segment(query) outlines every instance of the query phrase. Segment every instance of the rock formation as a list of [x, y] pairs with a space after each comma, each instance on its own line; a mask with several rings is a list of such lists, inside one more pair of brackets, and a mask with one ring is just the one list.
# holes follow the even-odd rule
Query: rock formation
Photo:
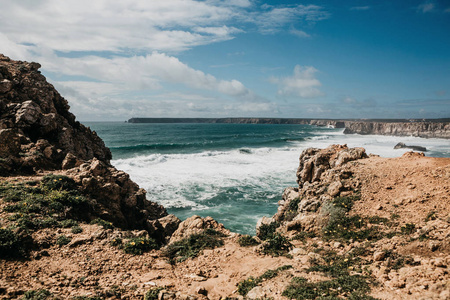
[[[0, 54], [0, 175], [7, 176], [25, 174], [42, 174], [50, 171], [66, 174], [74, 178], [80, 189], [91, 201], [91, 218], [99, 217], [112, 222], [117, 226], [130, 229], [151, 229], [155, 235], [163, 236], [167, 233], [164, 226], [156, 227], [148, 222], [166, 216], [167, 212], [163, 207], [146, 199], [145, 190], [139, 188], [137, 184], [130, 180], [129, 175], [116, 169], [110, 164], [111, 152], [97, 134], [77, 121], [69, 109], [68, 103], [39, 72], [40, 64], [12, 60]], [[173, 220], [175, 228], [180, 220]]]
[[426, 147], [419, 146], [407, 145], [401, 142], [400, 142], [394, 146], [394, 149], [400, 149], [405, 148], [412, 149], [412, 150], [425, 152], [427, 151]]
[[360, 134], [365, 135], [369, 134], [378, 135], [403, 136], [413, 136], [427, 138], [441, 138], [450, 139], [450, 122], [383, 122], [361, 121], [347, 121], [345, 124], [344, 134]]

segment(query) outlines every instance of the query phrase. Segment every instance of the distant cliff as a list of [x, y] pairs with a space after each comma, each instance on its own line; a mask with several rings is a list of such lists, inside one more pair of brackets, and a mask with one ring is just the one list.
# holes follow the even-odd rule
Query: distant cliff
[[390, 120], [341, 120], [319, 119], [289, 118], [130, 118], [127, 123], [224, 123], [247, 124], [305, 124], [335, 128], [345, 128], [344, 134], [360, 134], [365, 135], [369, 134], [380, 135], [405, 136], [414, 136], [426, 138], [441, 138], [450, 139], [450, 119], [409, 120], [402, 119]]
[[370, 134], [379, 135], [402, 136], [413, 136], [427, 138], [439, 138], [450, 139], [450, 122], [384, 122], [362, 121], [347, 121], [345, 124], [344, 134], [360, 134], [365, 135]]

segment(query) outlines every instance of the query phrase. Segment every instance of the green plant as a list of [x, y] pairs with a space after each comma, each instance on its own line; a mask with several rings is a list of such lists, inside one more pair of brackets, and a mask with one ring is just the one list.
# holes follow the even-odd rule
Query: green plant
[[78, 222], [72, 219], [67, 219], [63, 220], [59, 222], [59, 226], [62, 228], [67, 228], [71, 227], [78, 226]]
[[116, 246], [122, 246], [123, 242], [124, 241], [120, 238], [113, 238], [115, 239], [111, 240], [110, 245], [111, 243], [111, 247], [112, 246], [118, 247]]
[[401, 233], [405, 235], [407, 235], [411, 234], [415, 232], [415, 224], [411, 223], [408, 223], [406, 224], [399, 229], [401, 229]]
[[0, 257], [5, 257], [9, 258], [20, 257], [26, 256], [26, 248], [24, 244], [24, 240], [15, 232], [9, 229], [4, 228], [0, 228]]
[[155, 287], [145, 293], [144, 300], [157, 300], [159, 295], [160, 291], [164, 289], [163, 287]]
[[54, 190], [65, 190], [67, 191], [76, 189], [76, 184], [73, 179], [66, 176], [60, 175], [49, 174], [49, 175], [44, 176], [41, 181], [41, 187], [45, 189]]
[[71, 232], [74, 234], [78, 234], [84, 231], [83, 230], [79, 225], [75, 225], [77, 226], [73, 226], [71, 229]]
[[53, 299], [52, 294], [52, 293], [45, 289], [41, 289], [39, 290], [32, 290], [25, 292], [25, 294], [19, 299], [24, 300], [38, 300]]
[[262, 224], [258, 229], [258, 231], [257, 236], [262, 240], [266, 240], [270, 239], [274, 236], [276, 229], [281, 225], [277, 222], [273, 222], [269, 224]]
[[90, 222], [91, 224], [95, 224], [99, 225], [103, 227], [103, 229], [114, 229], [114, 225], [112, 223], [99, 218], [95, 219]]
[[140, 255], [151, 250], [158, 249], [159, 247], [155, 240], [150, 238], [133, 238], [126, 242], [123, 246], [124, 253], [136, 255]]
[[57, 237], [56, 244], [60, 247], [61, 247], [70, 243], [71, 240], [72, 239], [64, 235], [61, 235]]
[[263, 245], [262, 253], [267, 254], [265, 255], [279, 256], [287, 254], [292, 247], [293, 247], [288, 238], [278, 233], [271, 238], [266, 241]]
[[425, 219], [425, 222], [427, 222], [431, 220], [435, 220], [437, 219], [437, 215], [436, 211], [430, 211], [427, 215]]
[[316, 234], [313, 232], [306, 231], [303, 231], [299, 232], [294, 236], [290, 239], [293, 240], [298, 240], [304, 242], [305, 242], [307, 238], [312, 238], [316, 237]]
[[238, 244], [242, 247], [254, 246], [259, 244], [259, 242], [253, 237], [249, 235], [242, 235], [244, 236], [240, 236], [238, 240]]
[[170, 244], [162, 251], [162, 255], [168, 258], [170, 263], [181, 262], [189, 258], [198, 256], [202, 251], [204, 249], [213, 249], [223, 245], [223, 241], [219, 237], [210, 235], [205, 232], [198, 234], [194, 234], [179, 241]]
[[260, 276], [256, 278], [252, 276], [244, 280], [243, 280], [238, 283], [238, 293], [243, 296], [246, 296], [249, 291], [261, 283], [262, 281], [271, 279], [276, 277], [279, 273], [279, 272], [290, 269], [293, 267], [290, 265], [285, 265], [273, 270], [268, 270], [263, 274]]

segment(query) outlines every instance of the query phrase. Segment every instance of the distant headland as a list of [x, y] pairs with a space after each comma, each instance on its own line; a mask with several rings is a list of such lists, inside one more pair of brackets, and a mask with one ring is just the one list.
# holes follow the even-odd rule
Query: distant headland
[[129, 123], [194, 123], [251, 124], [300, 124], [320, 126], [324, 126], [334, 128], [344, 128], [344, 134], [359, 134], [366, 135], [371, 134], [380, 135], [403, 136], [413, 136], [427, 138], [439, 138], [450, 139], [450, 118], [432, 119], [317, 119], [295, 118], [132, 118], [127, 121]]

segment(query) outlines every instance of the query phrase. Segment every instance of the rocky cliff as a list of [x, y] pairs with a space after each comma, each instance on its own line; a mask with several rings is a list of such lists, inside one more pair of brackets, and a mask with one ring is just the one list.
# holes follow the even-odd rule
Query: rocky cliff
[[450, 122], [391, 122], [351, 121], [345, 121], [345, 127], [344, 134], [360, 134], [365, 135], [369, 134], [378, 135], [405, 136], [413, 136], [427, 138], [439, 138], [450, 139]]
[[164, 228], [156, 219], [166, 216], [166, 211], [162, 206], [146, 200], [146, 191], [139, 188], [137, 184], [130, 180], [129, 175], [116, 169], [110, 164], [111, 152], [97, 134], [77, 121], [69, 109], [68, 103], [39, 72], [40, 64], [12, 60], [0, 54], [0, 176], [43, 174], [50, 172], [68, 175], [74, 179], [82, 193], [90, 199], [90, 211], [86, 213], [90, 219], [98, 217], [112, 222], [118, 227], [136, 229], [147, 229], [164, 236]]

